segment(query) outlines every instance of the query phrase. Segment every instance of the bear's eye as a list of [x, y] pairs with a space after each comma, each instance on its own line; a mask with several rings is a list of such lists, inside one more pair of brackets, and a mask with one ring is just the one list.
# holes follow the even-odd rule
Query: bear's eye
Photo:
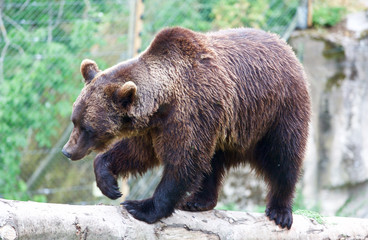
[[81, 131], [88, 133], [89, 135], [93, 135], [94, 133], [94, 129], [91, 127], [87, 125], [83, 125], [80, 127]]
[[123, 123], [130, 123], [132, 120], [130, 117], [126, 116], [124, 116], [123, 119]]

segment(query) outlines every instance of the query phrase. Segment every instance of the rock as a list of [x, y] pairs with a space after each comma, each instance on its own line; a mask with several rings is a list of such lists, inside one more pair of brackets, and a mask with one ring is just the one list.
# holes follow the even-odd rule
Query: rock
[[346, 29], [350, 31], [354, 32], [356, 38], [360, 38], [367, 34], [368, 28], [368, 10], [364, 12], [353, 13], [348, 15], [347, 18]]
[[[311, 202], [320, 208], [322, 214], [331, 215], [335, 214], [362, 217], [368, 217], [368, 203], [363, 200], [368, 198], [368, 83], [368, 38], [356, 38], [358, 30], [363, 31], [363, 26], [356, 28], [348, 27], [356, 16], [352, 14], [352, 20], [347, 19], [346, 26], [339, 25], [339, 30], [333, 29], [329, 32], [314, 31], [306, 31], [295, 34], [290, 41], [297, 53], [301, 58], [309, 79], [312, 98], [313, 112], [311, 135], [305, 167], [305, 173], [302, 184], [305, 202]], [[346, 30], [355, 32], [346, 35]]]

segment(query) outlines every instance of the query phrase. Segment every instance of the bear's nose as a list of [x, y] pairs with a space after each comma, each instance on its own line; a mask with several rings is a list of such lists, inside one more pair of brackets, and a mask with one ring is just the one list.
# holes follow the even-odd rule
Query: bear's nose
[[68, 153], [63, 147], [62, 152], [67, 158], [71, 158], [71, 154], [69, 153]]

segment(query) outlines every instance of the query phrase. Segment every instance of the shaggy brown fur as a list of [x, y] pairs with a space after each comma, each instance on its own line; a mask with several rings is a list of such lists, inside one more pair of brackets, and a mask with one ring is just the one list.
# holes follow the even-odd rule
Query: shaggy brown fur
[[164, 165], [163, 176], [152, 198], [140, 201], [127, 201], [122, 204], [135, 218], [151, 223], [168, 216], [177, 208], [192, 211], [199, 211], [211, 209], [216, 206], [219, 188], [226, 169], [244, 163], [249, 163], [259, 175], [263, 177], [269, 186], [266, 214], [280, 226], [290, 228], [292, 223], [291, 207], [295, 185], [299, 176], [306, 145], [310, 115], [310, 103], [305, 75], [302, 67], [289, 46], [277, 36], [260, 30], [248, 29], [236, 29], [203, 34], [180, 28], [167, 28], [159, 33], [145, 52], [136, 58], [119, 64], [101, 72], [92, 60], [83, 60], [81, 68], [86, 84], [73, 107], [72, 120], [75, 126], [69, 141], [63, 149], [64, 154], [74, 160], [82, 158], [92, 150], [105, 151], [97, 156], [94, 163], [97, 185], [106, 196], [115, 199], [121, 195], [118, 189], [116, 179], [118, 175], [141, 174], [160, 164]]

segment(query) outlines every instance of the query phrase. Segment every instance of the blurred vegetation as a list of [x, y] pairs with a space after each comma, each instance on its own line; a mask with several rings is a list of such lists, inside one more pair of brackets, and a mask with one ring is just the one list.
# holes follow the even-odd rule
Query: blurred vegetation
[[[143, 49], [148, 46], [153, 37], [162, 27], [169, 26], [182, 26], [197, 31], [203, 31], [242, 27], [247, 27], [260, 28], [281, 34], [288, 26], [295, 14], [300, 0], [189, 0], [183, 1], [161, 0], [151, 0], [145, 2], [144, 24], [143, 39]], [[150, 11], [146, 9], [153, 9], [159, 5], [161, 11]]]
[[313, 25], [319, 27], [330, 27], [335, 25], [341, 21], [347, 12], [347, 8], [344, 6], [335, 4], [334, 1], [321, 0], [317, 0], [313, 2]]
[[284, 29], [288, 26], [295, 15], [299, 1], [291, 0], [220, 0], [214, 5], [211, 16], [214, 18], [214, 24], [216, 28], [225, 28], [244, 27], [244, 26], [269, 30], [281, 34]]
[[260, 28], [265, 27], [267, 19], [265, 16], [267, 11], [269, 11], [269, 1], [267, 0], [252, 1], [244, 0], [221, 0], [214, 6], [213, 11], [213, 15], [215, 19], [215, 25], [219, 28], [239, 27], [246, 26], [256, 27]]
[[355, 12], [362, 11], [366, 8], [363, 1], [357, 1], [335, 0], [313, 0], [313, 25], [316, 27], [331, 27], [337, 24], [344, 19], [347, 14]]
[[235, 211], [239, 211], [239, 209], [236, 203], [229, 203], [227, 204], [218, 204], [215, 208], [215, 209], [222, 210]]
[[[5, 198], [25, 200], [29, 199], [24, 180], [20, 176], [20, 162], [31, 145], [35, 149], [49, 149], [60, 133], [61, 125], [65, 125], [65, 121], [71, 110], [71, 104], [78, 94], [82, 86], [82, 81], [75, 81], [79, 78], [78, 67], [82, 56], [87, 57], [91, 47], [96, 44], [103, 44], [103, 40], [98, 33], [100, 21], [113, 12], [103, 12], [104, 9], [95, 7], [92, 0], [89, 6], [76, 11], [74, 5], [68, 4], [56, 4], [50, 8], [50, 1], [42, 0], [22, 4], [18, 1], [9, 2], [1, 8], [1, 18], [3, 27], [0, 45], [2, 52], [0, 66], [0, 124], [0, 195]], [[43, 200], [39, 195], [32, 200]], [[11, 24], [4, 25], [5, 20]], [[73, 24], [64, 24], [67, 22], [73, 22]]]
[[325, 221], [322, 215], [321, 215], [317, 212], [309, 210], [303, 210], [299, 209], [295, 211], [294, 210], [294, 215], [295, 214], [307, 217], [308, 218], [314, 219], [317, 223], [322, 224], [326, 223], [325, 222]]

